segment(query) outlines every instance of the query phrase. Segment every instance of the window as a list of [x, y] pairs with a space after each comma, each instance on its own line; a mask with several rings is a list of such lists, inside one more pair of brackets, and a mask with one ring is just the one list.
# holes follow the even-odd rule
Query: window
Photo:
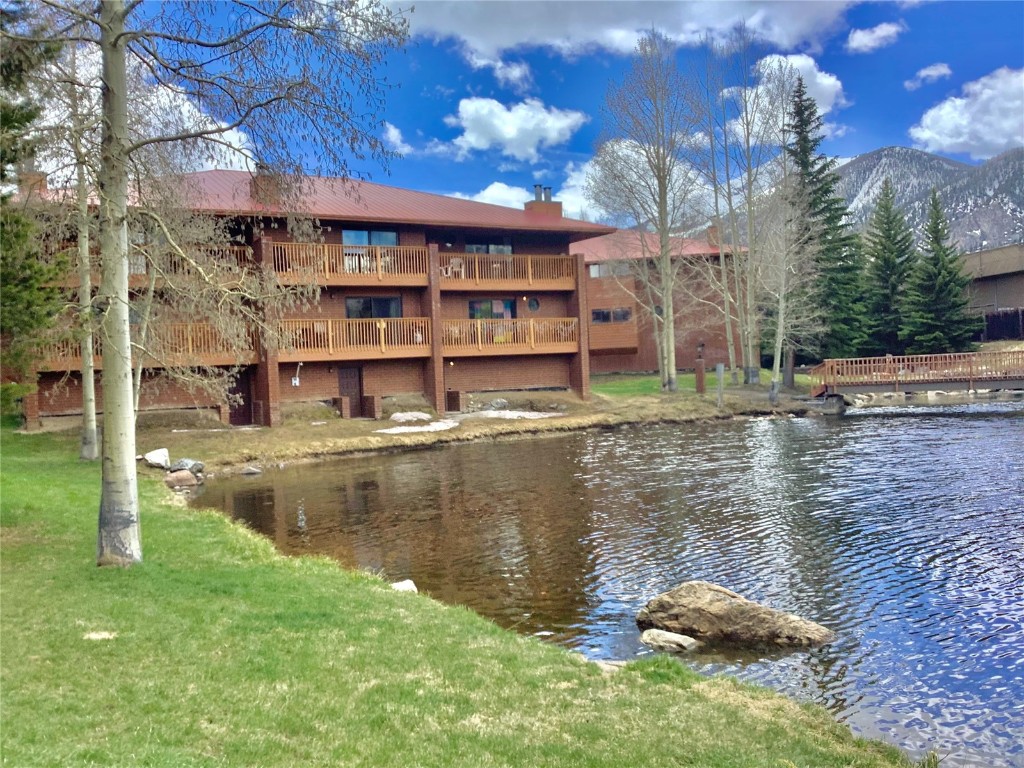
[[530, 297], [527, 302], [527, 307], [530, 312], [537, 312], [540, 307], [540, 300], [536, 297]]
[[466, 245], [466, 253], [508, 255], [512, 254], [512, 245], [510, 236], [506, 236], [502, 238], [468, 239]]
[[592, 310], [591, 322], [595, 324], [616, 323], [629, 322], [632, 317], [632, 309], [627, 307], [610, 309], [600, 309]]
[[515, 301], [511, 299], [489, 299], [487, 300], [470, 300], [468, 306], [470, 319], [513, 319], [516, 317], [515, 308]]
[[396, 246], [398, 243], [398, 236], [396, 231], [350, 230], [343, 230], [342, 237], [342, 241], [344, 245], [357, 245]]
[[398, 318], [402, 317], [401, 297], [353, 297], [345, 299], [346, 311], [346, 317], [350, 319], [381, 318]]
[[588, 273], [591, 278], [599, 278], [615, 276], [629, 276], [631, 271], [629, 262], [605, 262], [597, 264], [591, 264], [588, 268]]

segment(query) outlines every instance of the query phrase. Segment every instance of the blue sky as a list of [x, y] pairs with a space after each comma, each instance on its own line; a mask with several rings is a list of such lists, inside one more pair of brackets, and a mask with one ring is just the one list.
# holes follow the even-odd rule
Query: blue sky
[[390, 57], [385, 72], [397, 88], [388, 95], [385, 138], [403, 156], [390, 164], [390, 175], [375, 167], [365, 168], [376, 182], [516, 206], [532, 196], [533, 183], [551, 186], [570, 216], [586, 207], [581, 184], [602, 128], [600, 112], [609, 83], [622, 79], [638, 35], [654, 27], [679, 43], [678, 56], [684, 70], [695, 55], [695, 43], [703, 34], [720, 35], [742, 20], [758, 38], [764, 54], [790, 56], [822, 111], [830, 133], [822, 149], [833, 156], [848, 157], [890, 145], [911, 146], [974, 163], [1024, 143], [1024, 1], [940, 2], [647, 2], [426, 0], [417, 2], [410, 18], [412, 37], [406, 49]]

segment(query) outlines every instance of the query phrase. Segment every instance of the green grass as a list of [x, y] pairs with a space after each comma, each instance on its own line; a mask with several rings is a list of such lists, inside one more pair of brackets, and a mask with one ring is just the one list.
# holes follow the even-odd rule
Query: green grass
[[[97, 569], [94, 554], [99, 466], [79, 463], [75, 436], [15, 434], [2, 430], [0, 525], [2, 604], [0, 690], [4, 766], [440, 766], [907, 766], [896, 749], [855, 739], [823, 711], [726, 680], [705, 680], [665, 657], [637, 664], [607, 676], [560, 649], [503, 630], [464, 609], [443, 606], [423, 596], [396, 592], [369, 575], [345, 571], [324, 559], [285, 559], [268, 542], [214, 514], [171, 505], [152, 480], [140, 484], [145, 562], [131, 569]], [[102, 631], [111, 639], [87, 639]]]
[[[614, 397], [625, 397], [662, 394], [659, 376], [652, 374], [596, 374], [591, 377], [591, 388], [594, 393]], [[692, 373], [679, 373], [677, 377], [679, 393], [694, 393], [696, 389], [696, 375]], [[707, 371], [706, 376], [706, 393], [712, 395], [717, 391], [718, 377], [714, 371]], [[812, 383], [810, 377], [804, 374], [796, 374], [796, 385], [798, 390], [806, 391], [810, 389]], [[770, 383], [772, 372], [762, 369], [760, 373], [760, 385], [767, 388]], [[727, 372], [725, 387], [726, 392], [736, 388], [731, 383]]]

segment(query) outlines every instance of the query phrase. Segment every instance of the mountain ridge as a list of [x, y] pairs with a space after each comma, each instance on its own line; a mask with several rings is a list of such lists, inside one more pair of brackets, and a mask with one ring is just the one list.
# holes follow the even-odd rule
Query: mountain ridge
[[1024, 242], [1024, 148], [1012, 149], [975, 166], [908, 147], [885, 147], [858, 156], [835, 169], [840, 179], [835, 192], [847, 201], [852, 226], [857, 232], [866, 229], [885, 178], [891, 179], [896, 192], [896, 204], [904, 213], [911, 228], [920, 240], [927, 217], [928, 201], [933, 187], [938, 191], [950, 227], [951, 239], [962, 251], [969, 252]]

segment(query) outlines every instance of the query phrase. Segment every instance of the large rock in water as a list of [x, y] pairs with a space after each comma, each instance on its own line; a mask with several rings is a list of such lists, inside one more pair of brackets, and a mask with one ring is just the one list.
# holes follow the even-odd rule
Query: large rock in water
[[778, 611], [747, 599], [723, 587], [705, 581], [690, 581], [650, 600], [637, 614], [636, 623], [641, 631], [654, 628], [685, 635], [711, 645], [739, 647], [813, 647], [831, 642], [836, 637], [832, 631], [816, 623], [789, 613]]

